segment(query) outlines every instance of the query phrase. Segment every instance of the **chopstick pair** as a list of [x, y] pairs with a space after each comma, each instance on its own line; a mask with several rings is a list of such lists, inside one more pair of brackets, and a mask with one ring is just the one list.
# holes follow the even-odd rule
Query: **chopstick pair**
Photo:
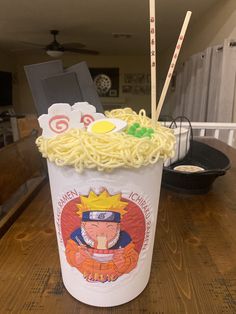
[[150, 41], [151, 75], [151, 114], [152, 120], [154, 125], [159, 118], [161, 110], [163, 106], [164, 102], [173, 74], [179, 54], [188, 26], [192, 13], [191, 11], [187, 11], [177, 42], [174, 52], [162, 91], [157, 107], [156, 104], [156, 94], [157, 96], [156, 87], [156, 43], [155, 20], [155, 0], [149, 0], [150, 18]]

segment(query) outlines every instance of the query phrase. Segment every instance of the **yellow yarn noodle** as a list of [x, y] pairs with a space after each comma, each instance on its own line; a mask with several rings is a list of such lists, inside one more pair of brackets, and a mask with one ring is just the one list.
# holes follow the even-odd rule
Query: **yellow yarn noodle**
[[[54, 162], [59, 166], [73, 166], [77, 172], [81, 172], [85, 169], [91, 169], [95, 168], [99, 171], [112, 171], [113, 169], [122, 167], [127, 168], [137, 168], [156, 163], [160, 158], [164, 160], [169, 157], [172, 157], [175, 140], [172, 130], [164, 127], [157, 123], [151, 138], [145, 137], [141, 138], [137, 138], [124, 132], [116, 133], [97, 134], [91, 133], [81, 129], [71, 129], [63, 134], [52, 138], [46, 138], [41, 136], [35, 141], [43, 157], [48, 158], [50, 162]], [[117, 109], [104, 113], [108, 118], [118, 118], [127, 122], [128, 126], [134, 123], [138, 123], [143, 127], [152, 127], [152, 123], [151, 119], [147, 117], [145, 111], [141, 110], [138, 114], [133, 111], [129, 108]]]

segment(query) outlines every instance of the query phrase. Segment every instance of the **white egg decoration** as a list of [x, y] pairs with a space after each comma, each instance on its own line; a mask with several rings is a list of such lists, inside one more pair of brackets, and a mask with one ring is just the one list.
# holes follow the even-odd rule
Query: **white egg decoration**
[[104, 119], [100, 119], [91, 123], [88, 127], [87, 130], [88, 132], [98, 134], [104, 134], [109, 133], [120, 132], [124, 130], [127, 126], [127, 122], [120, 119], [114, 118], [106, 118]]

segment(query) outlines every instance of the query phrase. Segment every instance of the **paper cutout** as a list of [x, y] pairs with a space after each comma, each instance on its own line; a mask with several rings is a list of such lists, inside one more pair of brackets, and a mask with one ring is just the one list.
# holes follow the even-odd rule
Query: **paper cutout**
[[154, 133], [154, 129], [153, 128], [141, 127], [139, 123], [133, 123], [128, 129], [126, 133], [138, 138], [147, 137], [151, 138], [153, 133]]
[[68, 129], [69, 125], [69, 118], [67, 116], [63, 115], [55, 115], [57, 116], [53, 116], [49, 121], [49, 127], [54, 133], [58, 133], [59, 134], [64, 132]]
[[125, 274], [129, 274], [132, 270], [136, 268], [141, 250], [144, 242], [145, 230], [145, 219], [140, 207], [135, 204], [129, 199], [124, 199], [120, 193], [114, 195], [109, 193], [105, 188], [101, 193], [97, 194], [90, 190], [89, 195], [81, 195], [68, 203], [64, 207], [62, 215], [62, 231], [66, 249], [65, 251], [67, 262], [81, 273], [86, 281], [91, 282], [99, 282], [103, 283], [116, 281], [120, 277]]
[[92, 122], [99, 119], [105, 118], [105, 116], [101, 113], [96, 113], [96, 109], [95, 106], [91, 105], [87, 102], [76, 102], [72, 107], [73, 110], [78, 110], [81, 112], [82, 116], [81, 122], [83, 122], [86, 128]]
[[76, 102], [72, 107], [73, 110], [77, 110], [81, 111], [82, 115], [88, 113], [96, 113], [96, 109], [95, 106], [91, 105], [87, 102]]
[[40, 116], [38, 120], [40, 126], [43, 130], [42, 135], [49, 138], [57, 135], [62, 134], [70, 129], [75, 128], [85, 128], [89, 126], [91, 122], [94, 122], [95, 120], [104, 118], [104, 115], [100, 113], [96, 113], [96, 108], [88, 103], [86, 102], [80, 102], [82, 103], [77, 102], [72, 106], [66, 103], [56, 103], [48, 108], [48, 114], [44, 114]]
[[119, 132], [123, 131], [127, 126], [127, 122], [123, 120], [116, 118], [106, 118], [104, 119], [100, 119], [99, 121], [95, 121], [91, 123], [88, 127], [88, 132], [97, 133], [97, 134]]
[[94, 133], [102, 134], [103, 133], [108, 133], [115, 129], [116, 127], [116, 125], [109, 121], [103, 121], [99, 122], [99, 120], [97, 123], [93, 124], [92, 128], [91, 126], [91, 131]]
[[95, 121], [94, 117], [93, 116], [89, 114], [86, 114], [82, 116], [81, 120], [82, 124], [83, 122], [86, 128], [90, 123], [91, 123]]
[[81, 112], [78, 110], [73, 110], [72, 112], [72, 108], [69, 104], [65, 103], [56, 103], [54, 104], [48, 108], [48, 114], [44, 114], [40, 116], [38, 120], [40, 126], [43, 130], [42, 135], [46, 137], [53, 137], [59, 134], [61, 134], [68, 130], [72, 128], [83, 128], [84, 124], [80, 122], [81, 120]]

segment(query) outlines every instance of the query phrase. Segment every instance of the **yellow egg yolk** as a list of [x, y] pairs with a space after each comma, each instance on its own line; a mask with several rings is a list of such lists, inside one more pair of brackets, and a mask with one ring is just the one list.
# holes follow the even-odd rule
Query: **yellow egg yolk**
[[109, 121], [99, 121], [93, 125], [91, 129], [92, 132], [95, 133], [99, 134], [108, 133], [115, 129], [115, 124]]

